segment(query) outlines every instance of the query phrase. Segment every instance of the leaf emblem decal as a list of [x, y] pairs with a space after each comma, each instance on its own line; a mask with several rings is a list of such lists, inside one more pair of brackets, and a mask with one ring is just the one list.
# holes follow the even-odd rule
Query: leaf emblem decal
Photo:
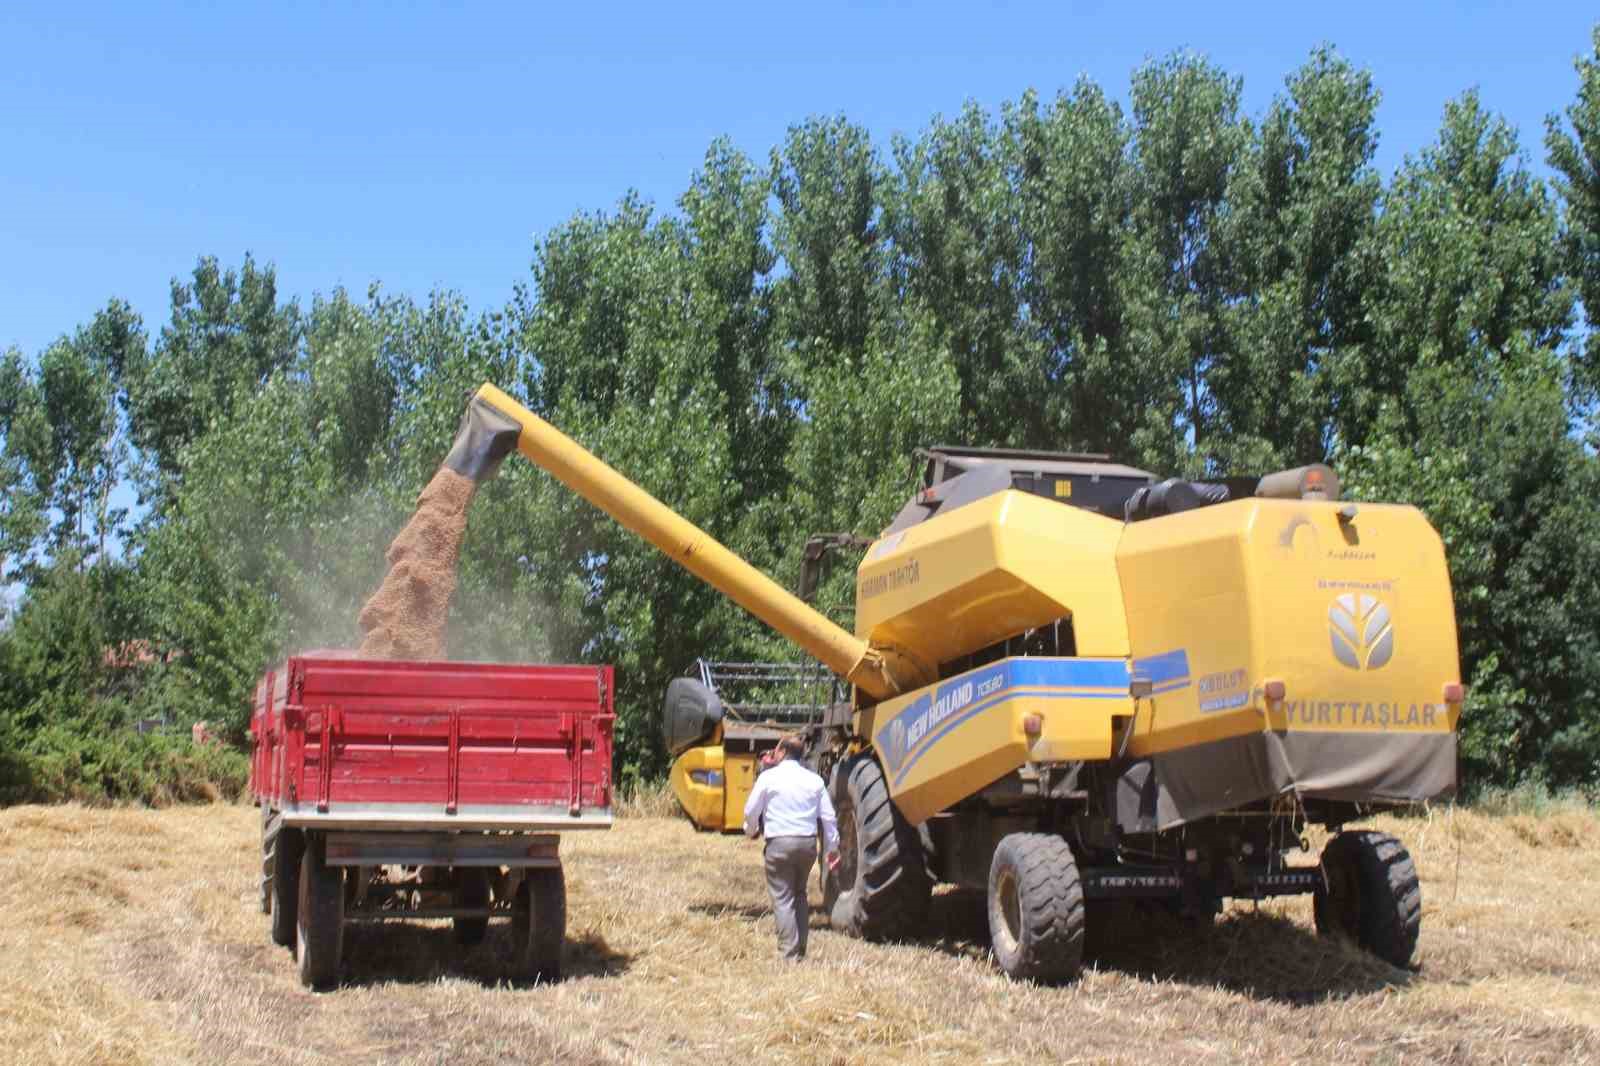
[[891, 772], [897, 769], [906, 753], [906, 727], [900, 719], [896, 718], [890, 725], [887, 736], [887, 750], [883, 752], [886, 763]]
[[1348, 593], [1336, 597], [1329, 609], [1329, 629], [1333, 655], [1341, 664], [1356, 670], [1375, 670], [1387, 664], [1393, 656], [1395, 639], [1389, 607], [1375, 597], [1367, 594]]

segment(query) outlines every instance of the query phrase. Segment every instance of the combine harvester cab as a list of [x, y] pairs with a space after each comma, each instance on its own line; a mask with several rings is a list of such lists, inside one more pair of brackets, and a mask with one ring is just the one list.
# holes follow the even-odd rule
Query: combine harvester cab
[[[490, 385], [470, 404], [456, 448], [501, 455], [514, 448], [789, 638], [854, 687], [849, 713], [828, 713], [808, 729], [811, 763], [828, 780], [840, 818], [842, 864], [822, 885], [832, 926], [873, 940], [921, 936], [935, 880], [984, 890], [996, 962], [1012, 978], [1070, 980], [1079, 970], [1089, 903], [1139, 899], [1193, 921], [1209, 921], [1226, 899], [1314, 893], [1318, 931], [1349, 937], [1398, 967], [1411, 964], [1420, 927], [1420, 887], [1411, 859], [1397, 840], [1373, 831], [1339, 831], [1316, 861], [1291, 861], [1311, 823], [1339, 830], [1377, 810], [1425, 801], [1454, 791], [1456, 727], [1463, 696], [1442, 543], [1415, 508], [1339, 501], [1337, 478], [1322, 465], [1216, 483], [1166, 482], [1098, 456], [953, 448], [930, 449], [922, 487], [867, 552], [857, 572], [856, 634], [843, 631]], [[685, 739], [685, 754], [722, 754], [720, 721]]]

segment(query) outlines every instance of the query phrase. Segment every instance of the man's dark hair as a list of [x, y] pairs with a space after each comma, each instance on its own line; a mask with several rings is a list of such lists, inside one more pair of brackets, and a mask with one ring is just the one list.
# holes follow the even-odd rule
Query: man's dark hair
[[804, 756], [805, 750], [805, 743], [803, 737], [791, 734], [780, 739], [779, 746], [786, 757], [800, 758]]

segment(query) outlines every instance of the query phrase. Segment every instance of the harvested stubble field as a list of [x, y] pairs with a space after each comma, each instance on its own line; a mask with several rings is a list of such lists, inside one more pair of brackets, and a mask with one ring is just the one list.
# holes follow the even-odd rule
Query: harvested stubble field
[[1308, 901], [1235, 906], [1210, 933], [1184, 935], [1151, 919], [1126, 920], [1097, 946], [1083, 980], [1065, 989], [1011, 985], [988, 965], [980, 905], [960, 895], [938, 897], [932, 936], [919, 945], [869, 946], [823, 930], [815, 915], [810, 959], [798, 967], [778, 963], [756, 845], [695, 832], [680, 819], [626, 818], [611, 833], [569, 837], [563, 844], [571, 897], [565, 983], [514, 988], [499, 982], [506, 938], [498, 923], [483, 946], [460, 954], [447, 927], [358, 927], [347, 942], [347, 983], [328, 995], [301, 990], [288, 951], [271, 946], [255, 892], [258, 819], [252, 807], [219, 805], [157, 811], [25, 807], [0, 811], [0, 1032], [6, 1060], [24, 1063], [469, 1063], [515, 1061], [580, 1063], [1087, 1063], [1578, 1063], [1600, 1059], [1600, 837], [1598, 816], [1574, 809], [1543, 818], [1494, 817], [1463, 810], [1383, 824], [1409, 842], [1424, 878], [1425, 920], [1418, 972], [1404, 973], [1313, 935]]

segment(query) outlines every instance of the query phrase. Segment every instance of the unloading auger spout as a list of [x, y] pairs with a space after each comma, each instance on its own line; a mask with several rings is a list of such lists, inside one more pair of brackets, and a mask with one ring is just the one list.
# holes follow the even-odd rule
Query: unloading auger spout
[[513, 448], [634, 533], [644, 538], [688, 571], [715, 588], [876, 700], [886, 699], [930, 681], [912, 661], [867, 644], [830, 621], [748, 563], [492, 384], [483, 384], [470, 401], [445, 465], [476, 482], [492, 476]]

